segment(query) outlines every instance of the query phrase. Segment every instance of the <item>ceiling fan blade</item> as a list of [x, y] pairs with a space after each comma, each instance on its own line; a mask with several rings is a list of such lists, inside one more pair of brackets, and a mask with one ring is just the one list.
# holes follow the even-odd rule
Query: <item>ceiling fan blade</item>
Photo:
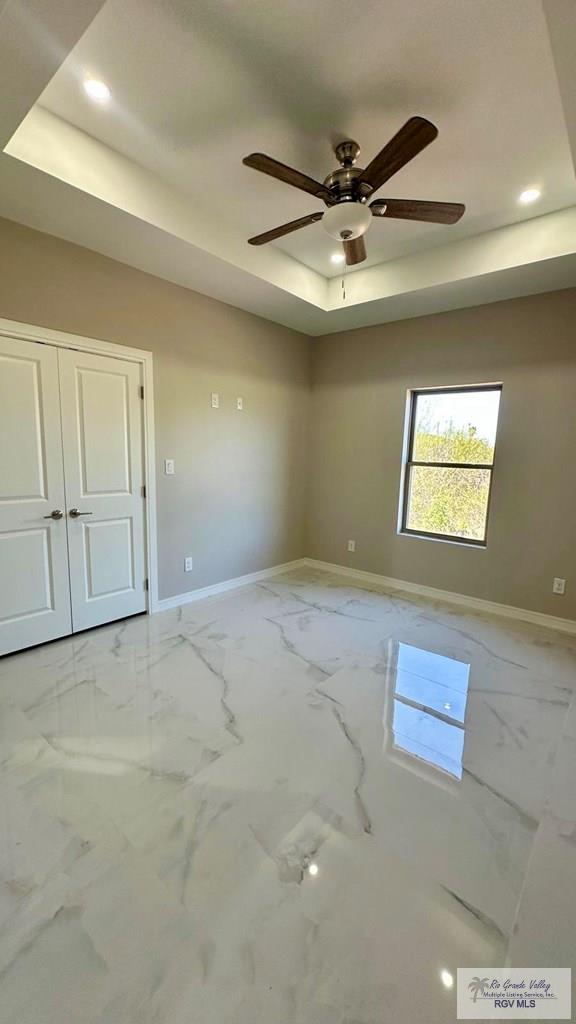
[[420, 221], [443, 224], [454, 224], [461, 218], [465, 211], [465, 205], [458, 203], [437, 202], [399, 199], [379, 199], [370, 204], [374, 216], [387, 218]]
[[323, 212], [317, 212], [310, 215], [297, 219], [253, 237], [248, 240], [249, 244], [254, 245], [261, 245], [283, 236], [304, 227], [321, 220], [323, 216]]
[[418, 116], [409, 119], [399, 131], [373, 159], [357, 180], [358, 183], [368, 185], [375, 191], [436, 138], [439, 130], [430, 121]]
[[367, 256], [366, 249], [363, 236], [343, 241], [344, 252], [347, 266], [355, 265], [364, 261]]
[[326, 200], [331, 198], [330, 194], [323, 184], [296, 170], [262, 153], [253, 153], [243, 159], [243, 164], [254, 169], [271, 176], [321, 199]]

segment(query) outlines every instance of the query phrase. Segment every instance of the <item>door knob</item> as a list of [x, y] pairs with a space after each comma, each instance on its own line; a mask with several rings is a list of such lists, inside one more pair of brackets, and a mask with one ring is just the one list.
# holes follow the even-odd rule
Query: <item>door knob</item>
[[77, 508], [71, 508], [69, 514], [71, 517], [76, 518], [83, 515], [90, 515], [94, 513], [88, 511], [82, 512]]
[[54, 509], [49, 515], [42, 517], [45, 519], [53, 519], [58, 520], [62, 518], [64, 514], [62, 510], [58, 509]]

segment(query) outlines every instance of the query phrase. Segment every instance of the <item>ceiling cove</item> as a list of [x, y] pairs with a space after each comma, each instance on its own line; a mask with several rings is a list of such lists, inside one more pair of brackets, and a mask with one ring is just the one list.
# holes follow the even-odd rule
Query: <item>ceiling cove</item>
[[[14, 0], [0, 7], [0, 87], [5, 100], [0, 117], [0, 215], [103, 253], [128, 264], [304, 332], [315, 335], [576, 285], [576, 119], [572, 83], [576, 54], [576, 5], [568, 0], [479, 0], [472, 7], [457, 0], [366, 0], [360, 11], [343, 0], [280, 0], [269, 10], [256, 0], [226, 5], [226, 18], [217, 17], [211, 0], [163, 0], [67, 0], [49, 7], [40, 0]], [[248, 245], [248, 238], [327, 209], [320, 200], [241, 163], [246, 154], [264, 152], [320, 182], [339, 167], [334, 149], [347, 138], [359, 140], [358, 166], [366, 168], [385, 142], [415, 115], [434, 123], [439, 135], [369, 198], [465, 203], [466, 214], [450, 225], [381, 218], [368, 226], [366, 261], [347, 267], [332, 260], [342, 248], [315, 216], [307, 227], [261, 245]], [[540, 193], [531, 204], [518, 201], [528, 189]]]

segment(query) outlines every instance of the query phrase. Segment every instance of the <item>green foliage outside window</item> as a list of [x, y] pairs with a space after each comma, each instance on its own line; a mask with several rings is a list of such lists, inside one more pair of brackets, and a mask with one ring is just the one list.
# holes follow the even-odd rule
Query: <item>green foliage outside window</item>
[[[491, 469], [469, 469], [446, 467], [427, 467], [413, 466], [410, 472], [410, 485], [407, 526], [411, 530], [447, 535], [480, 541], [484, 540]], [[488, 468], [493, 464], [494, 447], [478, 435], [476, 427], [456, 428], [451, 424], [441, 433], [430, 432], [423, 423], [417, 431], [414, 440], [412, 459], [419, 462], [448, 462], [485, 464]]]

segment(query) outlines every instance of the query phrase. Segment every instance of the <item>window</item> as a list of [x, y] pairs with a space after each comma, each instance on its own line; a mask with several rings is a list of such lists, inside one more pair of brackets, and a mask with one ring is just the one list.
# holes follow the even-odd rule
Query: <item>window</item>
[[414, 390], [411, 394], [408, 446], [402, 510], [402, 532], [481, 545], [485, 545], [501, 385], [487, 385], [455, 389]]

